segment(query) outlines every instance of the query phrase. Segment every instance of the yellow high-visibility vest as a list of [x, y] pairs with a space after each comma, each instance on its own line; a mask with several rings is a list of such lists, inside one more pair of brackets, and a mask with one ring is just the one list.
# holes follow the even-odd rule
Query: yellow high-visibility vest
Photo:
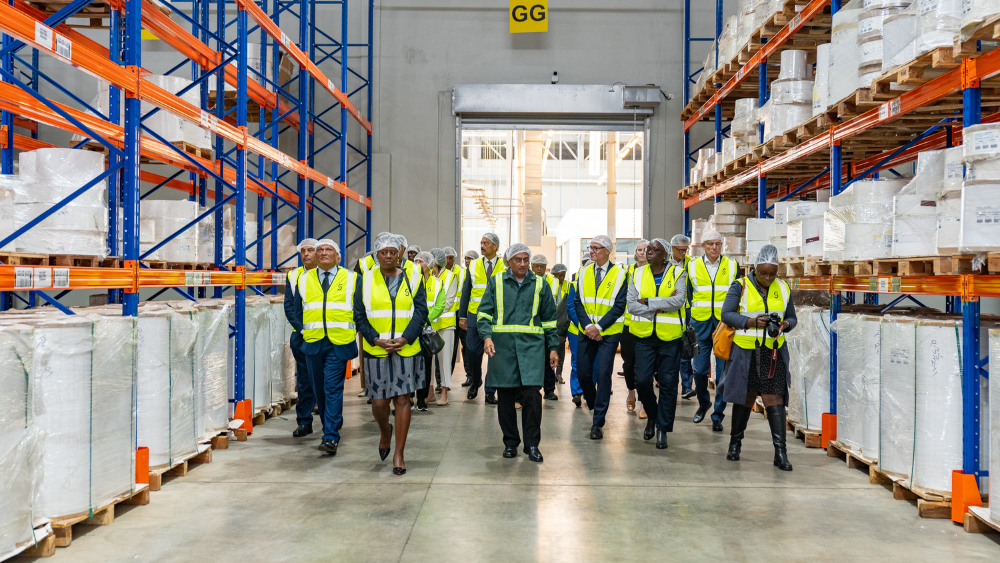
[[[487, 287], [488, 278], [486, 274], [485, 261], [485, 257], [474, 260], [470, 264], [470, 274], [472, 277], [472, 284], [471, 295], [468, 307], [468, 314], [477, 314], [479, 305]], [[506, 270], [506, 265], [502, 258], [498, 258], [491, 275], [496, 275]]]
[[319, 276], [319, 269], [315, 268], [298, 277], [298, 291], [302, 298], [303, 318], [303, 339], [307, 342], [317, 342], [327, 337], [335, 345], [344, 345], [355, 341], [356, 329], [353, 314], [353, 305], [357, 274], [339, 266], [330, 284], [328, 290], [324, 293]]
[[[380, 268], [374, 268], [365, 272], [362, 285], [363, 293], [362, 297], [369, 323], [379, 334], [379, 339], [388, 340], [400, 337], [406, 329], [415, 311], [415, 296], [422, 282], [422, 276], [411, 268], [403, 268], [404, 278], [401, 282], [394, 300], [390, 296], [386, 282]], [[407, 358], [420, 352], [419, 338], [417, 340], [404, 346], [398, 354]], [[384, 357], [388, 355], [385, 349], [368, 343], [367, 339], [364, 339], [363, 347], [371, 356]]]
[[[570, 325], [568, 329], [568, 334], [579, 335], [581, 331], [578, 325], [571, 320]], [[577, 290], [576, 281], [570, 281], [567, 285], [574, 289], [574, 297]], [[575, 298], [573, 302], [567, 303], [567, 307], [575, 307]], [[568, 295], [569, 289], [567, 289], [567, 299]]]
[[[790, 296], [790, 291], [787, 283], [777, 278], [767, 290], [767, 303], [750, 280], [745, 277], [738, 281], [745, 287], [740, 303], [739, 313], [752, 319], [766, 313], [776, 313], [783, 319]], [[752, 350], [756, 348], [758, 342], [762, 342], [768, 348], [773, 348], [776, 340], [780, 348], [786, 340], [783, 332], [776, 338], [768, 337], [766, 330], [754, 327], [749, 329], [738, 329], [734, 336], [734, 343], [744, 349]]]
[[[627, 276], [626, 283], [632, 283], [632, 282], [636, 268], [636, 264], [634, 263], [628, 266], [627, 272]], [[623, 317], [625, 327], [629, 327], [631, 322], [631, 316], [627, 312]]]
[[704, 261], [701, 257], [693, 259], [687, 264], [688, 276], [693, 292], [689, 298], [691, 305], [691, 315], [694, 320], [701, 321], [706, 321], [713, 316], [718, 320], [721, 320], [721, 311], [728, 289], [736, 279], [739, 271], [739, 265], [735, 260], [721, 255], [718, 269], [714, 280], [710, 275]]
[[[451, 307], [444, 311], [439, 318], [432, 323], [433, 328], [439, 330], [456, 326], [457, 314], [460, 304], [460, 299], [456, 297]], [[458, 280], [451, 270], [445, 270], [443, 269], [437, 279], [441, 282], [443, 290], [447, 293], [452, 284], [457, 284]]]
[[368, 254], [361, 259], [359, 263], [362, 272], [366, 272], [371, 269], [377, 266], [377, 260], [373, 254]]
[[[543, 335], [546, 328], [556, 328], [556, 321], [542, 322], [537, 318], [539, 306], [541, 290], [545, 281], [541, 276], [535, 276], [535, 283], [531, 316], [529, 325], [506, 324], [505, 319], [505, 308], [503, 296], [503, 273], [494, 276], [495, 284], [496, 320], [493, 324], [492, 329], [493, 333], [519, 333]], [[484, 313], [481, 313], [476, 318], [486, 318], [491, 321], [494, 320]]]
[[[673, 312], [657, 311], [652, 321], [637, 315], [629, 315], [631, 319], [630, 330], [631, 334], [639, 338], [650, 337], [654, 332], [661, 341], [670, 341], [680, 338], [685, 328], [685, 317], [684, 306], [677, 311]], [[638, 268], [634, 274], [631, 282], [637, 291], [640, 299], [647, 299], [653, 297], [669, 297], [673, 295], [677, 281], [684, 271], [680, 268], [670, 265], [665, 272], [658, 289], [650, 266], [646, 265]]]
[[287, 273], [287, 279], [293, 295], [296, 295], [298, 290], [298, 279], [301, 274], [306, 271], [304, 267], [300, 266], [295, 269], [291, 270]]
[[[599, 287], [596, 287], [596, 264], [592, 264], [583, 270], [580, 289], [582, 302], [589, 319], [580, 319], [581, 328], [585, 329], [588, 324], [592, 323], [596, 325], [613, 308], [615, 300], [627, 276], [625, 269], [616, 264], [611, 264]], [[601, 336], [619, 334], [623, 331], [624, 323], [622, 317], [618, 317], [610, 327], [601, 332]]]

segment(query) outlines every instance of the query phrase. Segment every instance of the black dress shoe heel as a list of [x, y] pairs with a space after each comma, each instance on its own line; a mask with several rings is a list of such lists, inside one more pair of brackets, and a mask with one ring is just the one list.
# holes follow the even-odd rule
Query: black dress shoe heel
[[656, 445], [656, 449], [667, 449], [668, 447], [667, 436], [667, 432], [657, 430]]
[[301, 425], [296, 428], [292, 433], [293, 437], [297, 438], [307, 436], [313, 432], [312, 425], [310, 424], [308, 425]]
[[511, 446], [507, 446], [504, 450], [503, 454], [502, 454], [504, 458], [508, 458], [508, 459], [516, 457], [517, 453], [516, 447]]
[[695, 414], [692, 421], [696, 424], [700, 423], [704, 420], [707, 409], [703, 410], [699, 409]]
[[404, 475], [406, 472], [406, 468], [400, 467], [394, 467], [393, 470], [393, 474], [399, 476]]
[[533, 462], [540, 463], [543, 461], [543, 457], [538, 448], [535, 446], [533, 447], [528, 447], [524, 448], [524, 453], [528, 455], [528, 459]]
[[[382, 461], [386, 460], [390, 452], [390, 448], [384, 448], [379, 447], [378, 449], [379, 455]], [[389, 430], [390, 438], [390, 445], [393, 431], [393, 427], [390, 423], [390, 432]]]
[[590, 433], [590, 440], [599, 440], [603, 439], [603, 432], [601, 428], [596, 425], [592, 425]]
[[655, 418], [650, 417], [647, 422], [643, 435], [643, 439], [647, 441], [652, 439], [654, 436], [656, 431], [655, 426]]

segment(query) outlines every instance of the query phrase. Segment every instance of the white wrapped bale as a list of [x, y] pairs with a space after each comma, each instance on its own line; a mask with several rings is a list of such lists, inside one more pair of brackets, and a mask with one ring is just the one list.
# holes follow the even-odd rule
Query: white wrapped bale
[[[871, 361], [872, 355], [878, 351], [880, 318], [866, 315], [845, 314], [838, 317], [833, 326], [838, 335], [837, 396], [837, 439], [843, 445], [868, 457], [877, 458], [878, 414], [877, 404], [873, 409], [872, 402], [877, 402], [878, 392], [878, 364]], [[865, 452], [865, 445], [874, 450], [871, 455]]]
[[912, 468], [914, 436], [914, 387], [916, 379], [916, 353], [917, 339], [916, 324], [909, 319], [891, 317], [881, 325], [881, 360], [880, 411], [883, 418], [880, 428], [879, 465], [881, 470], [895, 477], [909, 478]]
[[[989, 436], [990, 452], [988, 457], [990, 475], [1000, 475], [1000, 400], [989, 402]], [[1000, 330], [992, 328], [989, 332], [989, 361], [991, 366], [1000, 366]], [[1000, 478], [990, 478], [989, 493], [991, 499], [1000, 499]], [[989, 379], [989, 392], [992, 397], [1000, 397], [1000, 378], [994, 377]], [[1000, 522], [1000, 502], [990, 502], [990, 515], [994, 522]], [[986, 458], [981, 451], [981, 458]]]
[[196, 358], [197, 380], [199, 384], [197, 404], [196, 431], [203, 437], [213, 436], [228, 427], [228, 407], [227, 378], [228, 374], [229, 312], [232, 306], [230, 300], [205, 300], [196, 306], [198, 329], [196, 347]]
[[823, 236], [824, 232], [824, 218], [810, 217], [805, 219], [789, 220], [787, 224], [787, 248], [789, 256], [823, 256], [824, 248]]
[[[154, 220], [156, 242], [158, 243], [177, 232], [199, 216], [199, 206], [197, 202], [182, 200], [141, 200], [140, 205], [140, 213], [142, 218]], [[199, 228], [196, 224], [169, 241], [157, 251], [156, 256], [149, 259], [162, 260], [169, 262], [188, 263], [199, 262], [198, 250]]]
[[800, 426], [809, 429], [820, 430], [822, 426], [822, 414], [829, 411], [829, 367], [830, 363], [829, 352], [830, 337], [829, 320], [829, 309], [819, 308], [811, 306], [796, 307], [796, 311], [799, 321], [795, 330], [788, 334], [790, 360], [789, 373], [791, 377], [790, 390], [789, 418]]
[[826, 111], [829, 106], [829, 73], [831, 44], [826, 43], [818, 46], [817, 51], [816, 73], [813, 87], [812, 106], [812, 115], [816, 116]]
[[832, 16], [832, 36], [828, 77], [829, 90], [828, 99], [831, 105], [837, 103], [861, 87], [861, 82], [858, 72], [860, 56], [860, 50], [858, 42], [859, 22], [859, 17], [862, 11], [862, 3], [858, 0], [853, 0]]

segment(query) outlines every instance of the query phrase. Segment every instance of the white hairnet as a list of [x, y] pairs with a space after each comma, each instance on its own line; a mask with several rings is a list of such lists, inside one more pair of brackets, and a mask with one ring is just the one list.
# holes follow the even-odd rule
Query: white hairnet
[[547, 265], [548, 261], [546, 256], [542, 254], [536, 254], [531, 257], [530, 263], [533, 265], [538, 264]]
[[509, 247], [505, 253], [505, 261], [509, 261], [515, 256], [519, 254], [526, 253], [530, 256], [530, 248], [526, 245], [522, 243], [515, 243]]
[[563, 264], [555, 264], [551, 269], [551, 273], [555, 274], [557, 273], [566, 272], [568, 271], [567, 267]]
[[484, 238], [488, 239], [495, 244], [499, 246], [500, 242], [499, 236], [492, 232], [488, 232], [484, 234], [482, 238]]
[[603, 235], [598, 235], [593, 238], [591, 242], [599, 244], [610, 251], [613, 251], [613, 244], [609, 236]]
[[310, 248], [316, 248], [318, 241], [312, 238], [308, 238], [301, 241], [296, 247], [298, 252], [301, 252], [303, 248], [309, 247]]
[[718, 231], [714, 230], [710, 230], [702, 235], [701, 239], [702, 243], [712, 241], [722, 241], [722, 236]]
[[430, 268], [432, 268], [435, 262], [433, 255], [428, 251], [423, 251], [418, 253], [414, 260], [421, 262], [426, 265]]
[[392, 235], [392, 233], [385, 231], [384, 232], [380, 232], [376, 237], [377, 238], [388, 235]]
[[773, 245], [768, 244], [761, 248], [757, 256], [755, 264], [757, 266], [767, 264], [779, 265], [777, 248]]
[[637, 247], [640, 246], [644, 244], [648, 245], [650, 241], [646, 239], [640, 239], [637, 243]]
[[660, 244], [667, 253], [671, 252], [671, 248], [670, 244], [665, 239], [659, 238], [653, 238], [649, 244], [656, 243]]
[[429, 252], [433, 256], [435, 265], [443, 267], [446, 263], [447, 259], [445, 251], [439, 248], [432, 248]]
[[473, 259], [474, 260], [479, 258], [479, 255], [477, 251], [474, 250], [470, 250], [465, 253], [464, 257]]
[[373, 247], [373, 251], [376, 253], [383, 249], [390, 248], [398, 248], [398, 240], [397, 236], [390, 233], [385, 233], [376, 238]]
[[419, 254], [421, 252], [421, 248], [419, 246], [415, 245], [411, 245], [406, 249], [408, 254], [410, 252], [415, 252]]
[[457, 252], [453, 247], [447, 246], [442, 249], [446, 257], [450, 256], [455, 257], [457, 257], [458, 253]]
[[339, 255], [340, 253], [340, 249], [338, 243], [330, 239], [321, 239], [316, 242], [316, 248], [318, 249], [322, 246], [332, 246]]
[[677, 234], [672, 238], [670, 242], [672, 246], [689, 246], [691, 241], [690, 238], [682, 234]]
[[397, 244], [398, 247], [405, 248], [409, 245], [408, 244], [406, 237], [402, 235], [397, 234], [395, 236]]

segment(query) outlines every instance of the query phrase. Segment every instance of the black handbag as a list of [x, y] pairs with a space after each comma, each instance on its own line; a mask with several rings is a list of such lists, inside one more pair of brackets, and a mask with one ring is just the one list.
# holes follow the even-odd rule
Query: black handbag
[[423, 352], [432, 356], [433, 356], [439, 353], [444, 349], [445, 343], [444, 339], [430, 326], [425, 326], [419, 338], [420, 345]]
[[681, 335], [681, 346], [680, 355], [682, 360], [690, 360], [694, 358], [698, 355], [700, 348], [697, 336], [695, 330], [689, 324]]

